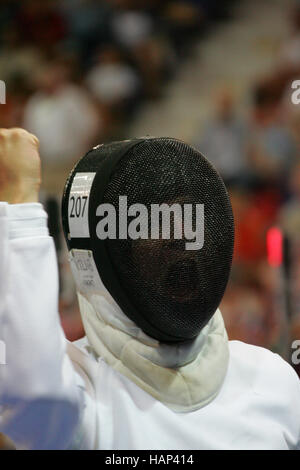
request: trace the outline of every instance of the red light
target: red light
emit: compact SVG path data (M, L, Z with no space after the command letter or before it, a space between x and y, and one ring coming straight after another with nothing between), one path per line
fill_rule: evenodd
M276 227L273 227L268 230L267 235L267 249L268 263L273 267L277 267L282 264L283 254L283 248L282 250L283 245L282 241L283 241L282 233L280 229Z

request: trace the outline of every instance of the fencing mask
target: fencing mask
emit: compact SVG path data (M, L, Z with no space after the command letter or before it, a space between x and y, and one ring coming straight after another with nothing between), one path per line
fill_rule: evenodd
M222 180L211 164L197 151L183 142L170 138L142 138L97 146L86 154L74 167L66 183L62 204L63 228L69 250L76 256L76 262L81 275L81 290L88 292L97 291L97 276L124 313L147 334L161 342L176 343L194 339L214 314L223 296L228 279L232 260L234 233L233 215L228 195Z

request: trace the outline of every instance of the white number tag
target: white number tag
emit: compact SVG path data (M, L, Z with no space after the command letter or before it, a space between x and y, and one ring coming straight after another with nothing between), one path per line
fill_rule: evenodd
M71 268L78 290L82 293L90 294L91 293L98 293L103 291L104 287L98 273L96 265L93 256L92 251L85 250L81 250L73 249L70 253L70 262Z
M89 231L88 218L89 201L90 191L96 172L90 173L77 173L74 177L69 197L68 210L68 215L70 235L71 238L88 238L90 235Z

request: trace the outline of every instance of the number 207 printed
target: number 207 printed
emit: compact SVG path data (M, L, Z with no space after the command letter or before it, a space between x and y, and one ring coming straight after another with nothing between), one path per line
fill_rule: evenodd
M83 217L85 213L88 197L89 196L82 196L74 197L76 196L71 196L70 201L71 207L70 214L70 218L76 218Z

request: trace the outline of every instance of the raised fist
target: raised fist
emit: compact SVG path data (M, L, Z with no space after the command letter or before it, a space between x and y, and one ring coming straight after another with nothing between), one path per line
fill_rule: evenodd
M41 166L38 148L39 142L36 137L23 129L16 128L10 129L0 129L0 201L5 201L11 204L33 202L37 202L39 189L41 181Z

